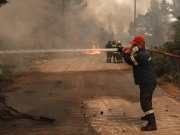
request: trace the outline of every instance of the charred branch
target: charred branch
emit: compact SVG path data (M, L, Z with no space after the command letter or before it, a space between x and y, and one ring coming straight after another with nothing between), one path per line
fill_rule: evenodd
M5 102L5 93L4 95L0 87L0 103L1 107L0 112L0 119L29 119L39 121L44 121L48 123L52 123L56 120L54 119L53 119L46 117L35 116L33 115L29 115L21 113L18 111L14 109L10 106L8 106Z

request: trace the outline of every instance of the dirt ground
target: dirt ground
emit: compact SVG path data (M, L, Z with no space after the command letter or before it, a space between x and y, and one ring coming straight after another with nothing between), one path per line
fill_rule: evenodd
M166 83L164 84L159 84L159 87L162 88L163 91L172 96L180 96L180 89L175 86L171 84Z
M139 88L134 83L131 67L124 63L120 64L109 63L105 63L106 57L104 53L99 55L79 56L69 57L65 57L38 63L35 70L24 73L15 78L15 83L8 87L8 91L6 93L8 105L21 112L27 114L52 118L57 120L53 123L49 124L49 123L30 120L20 120L16 119L8 121L6 120L0 120L0 135L82 135L117 135L121 134L132 135L148 134L152 135L156 134L158 135L171 134L180 134L180 113L179 115L180 107L179 98L180 94L179 90L169 85L164 84L156 88L153 99L153 103L157 121L158 131L146 133L140 131L141 126L147 124L139 119L144 115L139 104Z

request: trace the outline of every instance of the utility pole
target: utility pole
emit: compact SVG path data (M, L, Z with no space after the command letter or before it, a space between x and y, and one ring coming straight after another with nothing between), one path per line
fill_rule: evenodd
M134 0L134 36L136 36L136 0Z
M65 34L65 0L63 0L62 3L62 37L64 40Z

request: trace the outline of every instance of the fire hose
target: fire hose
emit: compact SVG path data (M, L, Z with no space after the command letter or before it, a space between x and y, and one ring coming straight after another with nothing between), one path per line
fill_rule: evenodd
M147 50L154 53L158 53L163 55L175 58L180 59L180 55L177 55L165 52L154 49L148 48L146 48ZM123 47L119 47L118 50L119 52L123 53Z
M148 51L157 53L167 56L180 59L180 55L171 54L171 53L164 52L157 50L149 48L147 48Z

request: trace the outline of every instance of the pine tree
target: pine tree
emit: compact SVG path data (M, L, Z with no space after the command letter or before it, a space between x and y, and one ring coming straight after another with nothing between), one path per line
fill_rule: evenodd
M176 17L180 16L180 0L172 0L173 4L171 5L172 11L173 9L172 13L175 18L178 18Z
M176 19L178 19L173 25L173 27L172 27L174 31L173 40L173 44L171 48L173 49L172 52L173 53L180 55L180 16Z
M179 59L177 59L169 57L162 55L157 54L153 54L152 57L152 58L154 62L155 67L155 71L157 76L162 78L164 80L162 81L167 81L172 83L176 85L180 88L180 81L179 83L180 77L180 63ZM174 23L172 29L173 27L174 32L172 41L170 41L166 42L163 46L154 47L157 49L166 52L178 55L180 55L180 17L178 17L176 22ZM169 68L169 65L171 65L171 68Z
M162 25L162 30L163 34L162 32L165 41L170 40L171 30L172 25L171 25L170 21L171 23L171 18L170 13L171 15L170 10L170 5L166 0L162 0L162 2L160 4L160 9L161 13L160 11L161 15L160 13L161 17L161 22L162 20L161 25L162 23L161 27Z
M157 0L151 0L151 5L150 10L146 15L148 19L149 17L149 21L150 27L151 25L149 32L151 29L151 34L148 38L149 40L149 44L152 45L161 45L165 42L164 41L162 34L162 32L163 34L161 25L162 20L160 11L159 4Z
M163 29L162 25L163 15L165 15L161 13L161 11L160 6L157 0L151 0L151 4L149 8L148 9L147 13L144 15L139 14L136 20L136 35L141 35L145 37L146 38L146 42L147 46L160 45L162 45L164 42ZM134 29L133 22L131 22L129 28L129 33L133 33L133 27ZM164 9L164 6L163 7Z

